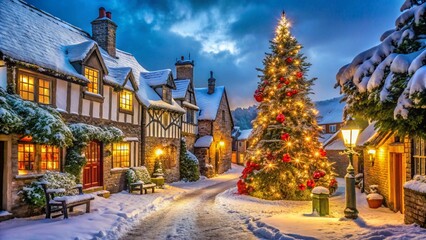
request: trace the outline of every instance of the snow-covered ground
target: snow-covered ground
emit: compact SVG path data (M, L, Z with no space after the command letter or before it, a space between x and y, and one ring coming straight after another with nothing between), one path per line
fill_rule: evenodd
M232 169L226 173L210 179L203 178L196 182L179 182L167 185L165 189L156 189L156 193L151 193L144 195L130 194L124 191L116 194L112 194L110 198L106 199L96 196L92 204L91 213L88 214L84 213L84 206L75 208L75 213L71 213L69 219L62 219L62 217L54 219L44 219L44 215L30 218L13 219L4 222L0 222L0 239L12 239L16 240L23 239L41 239L45 240L52 239L117 239L135 226L146 217L154 212L167 206L184 194L222 182L239 177L243 168L236 165L232 165Z
M357 190L357 208L359 211L359 217L356 221L344 219L343 211L345 206L344 185L343 179L339 179L339 187L337 192L330 200L330 216L326 217L319 217L312 215L312 201L267 201L243 195L238 195L236 188L232 188L217 196L216 200L216 204L226 209L229 213L238 214L241 218L245 218L249 229L254 232L257 236L267 239L311 239L315 238L320 239L426 239L426 230L414 225L404 225L403 220L403 214L391 212L388 208L369 209L366 199L366 195Z

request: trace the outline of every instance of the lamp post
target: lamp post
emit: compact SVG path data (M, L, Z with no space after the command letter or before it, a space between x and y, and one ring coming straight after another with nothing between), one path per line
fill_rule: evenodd
M345 145L349 149L348 153L349 157L349 164L347 168L347 174L345 175L345 179L346 187L345 192L346 206L344 212L346 218L355 219L358 217L358 211L356 207L355 178L353 164L353 147L355 147L357 138L360 131L359 127L351 117L341 129Z

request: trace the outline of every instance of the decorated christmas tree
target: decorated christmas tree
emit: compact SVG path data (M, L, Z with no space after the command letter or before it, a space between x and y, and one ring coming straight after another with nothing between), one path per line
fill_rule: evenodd
M383 33L379 44L357 55L352 62L342 67L337 75L337 84L341 89L347 104L347 114L358 114L365 118L376 122L375 127L381 131L391 131L401 136L408 135L426 138L426 60L426 0L405 0L400 9L403 13L396 19L394 28Z
M271 53L266 54L263 62L264 68L258 70L262 73L259 75L260 81L254 95L255 99L260 103L258 107L259 113L253 124L252 145L246 159L246 166L238 183L238 190L240 194L249 194L256 197L267 199L286 199L301 200L310 198L311 189L316 186L321 186L335 188L337 183L334 177L332 164L328 162L325 151L321 147L318 139L321 128L317 124L316 118L318 113L308 95L315 79L307 79L305 75L310 65L300 52L301 46L289 31L290 23L283 12L270 47Z

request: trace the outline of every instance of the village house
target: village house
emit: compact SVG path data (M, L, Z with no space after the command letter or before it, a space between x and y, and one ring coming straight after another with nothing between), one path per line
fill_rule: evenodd
M232 152L233 150L232 157L232 161L233 163L243 165L246 153L250 145L250 136L252 132L253 129L250 129L240 130L240 128L236 126L233 130L232 135L233 142L232 145Z
M175 62L176 70L176 80L175 78L176 89L172 92L174 100L186 111L186 115L182 115L182 135L185 139L187 148L189 151L194 152L194 147L195 141L197 137L198 131L198 119L199 107L197 106L195 94L194 89L194 79L193 75L194 69L194 60L186 60L183 56Z
M19 95L24 100L33 102L42 106L51 106L52 110L60 112L65 122L71 125L84 124L89 127L107 129L114 126L124 134L122 141L107 144L98 139L91 140L82 154L88 160L80 174L80 180L86 190L105 189L115 193L124 189L125 172L129 167L146 165L151 172L156 158L162 160L166 169L166 180L171 181L179 180L179 148L181 133L181 120L186 111L173 100L172 93L176 88L171 70L148 71L141 66L132 54L116 49L116 33L117 25L112 19L112 14L100 8L98 17L92 21L92 35L39 9L18 0L11 0L2 2L0 28L0 89ZM18 194L22 187L48 171L63 171L67 163L67 149L47 144L32 143L31 132L26 135L8 134L0 134L0 145L3 153L0 160L1 207L17 216L23 216L28 214ZM159 148L163 151L162 157L154 154Z
M199 136L194 145L194 152L199 161L200 166L200 170L203 175L210 176L222 173L231 168L232 146L232 140L231 133L234 126L227 95L224 85L216 87L216 80L213 76L213 72L210 72L210 77L208 80L208 88L195 88L196 101L200 110L198 121L198 136Z

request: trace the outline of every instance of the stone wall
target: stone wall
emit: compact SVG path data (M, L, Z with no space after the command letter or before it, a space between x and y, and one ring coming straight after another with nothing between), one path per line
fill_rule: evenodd
M194 153L194 146L196 139L197 136L193 134L186 133L182 133L183 137L186 139L186 143L187 149L188 150L193 153Z
M157 149L161 149L165 152L160 158L162 162L165 175L166 182L172 182L180 180L179 166L180 148L180 139L168 138L147 137L145 141L146 149L144 166L145 165L150 173L154 172L153 171L155 162L157 158L155 152Z
M404 221L406 224L410 224L415 223L424 228L426 228L426 193L421 193L410 189L404 188L404 206L405 210L404 217Z
M212 121L203 120L199 120L198 125L198 133L200 137L208 135L212 135Z

